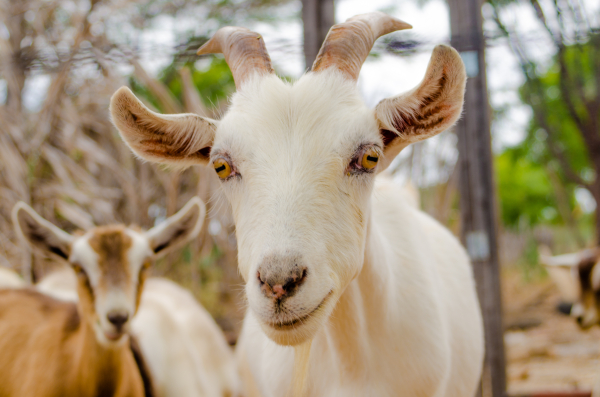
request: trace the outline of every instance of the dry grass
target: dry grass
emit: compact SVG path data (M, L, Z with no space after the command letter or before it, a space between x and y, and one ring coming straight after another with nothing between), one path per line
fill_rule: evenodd
M194 195L198 195L208 204L209 216L200 237L181 253L172 255L156 264L154 273L172 278L191 289L234 337L241 319L234 228L227 207L214 197L219 183L213 171L198 167L180 172L173 172L135 159L110 122L108 108L110 96L128 80L119 72L125 63L133 67L135 79L145 86L166 112L192 112L214 116L203 105L186 69L180 71L183 85L183 98L175 98L161 82L149 76L133 57L115 59L107 54L115 48L104 33L93 34L92 23L123 8L125 2L93 1L89 10L72 9L72 1L0 1L0 20L5 22L10 36L0 34L0 77L6 84L6 99L0 106L0 265L15 269L31 282L37 280L55 264L34 254L16 238L10 218L12 208L19 199L30 204L44 217L68 231L112 223L136 224L146 228L180 208ZM51 83L39 110L26 109L22 100L26 81L39 74L51 77Z

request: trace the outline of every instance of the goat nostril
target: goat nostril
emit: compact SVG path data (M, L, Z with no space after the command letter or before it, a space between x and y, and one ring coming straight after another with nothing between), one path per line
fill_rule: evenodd
M272 288L274 295L274 297L278 299L285 295L286 294L286 290L285 287L279 284L272 287Z
M296 263L291 263L289 268L285 262L281 263L267 263L257 269L256 274L258 285L264 296L269 299L273 299L279 301L290 297L296 293L307 277L308 272L307 268Z
M118 313L109 313L107 316L107 320L108 318L109 322L116 326L117 328L121 328L128 320L129 315L126 313L120 312L116 312Z

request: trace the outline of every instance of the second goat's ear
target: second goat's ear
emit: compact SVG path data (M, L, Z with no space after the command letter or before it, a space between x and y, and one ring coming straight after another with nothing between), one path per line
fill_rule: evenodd
M156 256L161 256L174 249L179 247L198 236L205 218L206 212L205 203L198 197L193 197L181 210L158 225L144 233L149 240L151 248Z
M74 239L71 235L65 232L40 216L29 206L23 202L18 202L13 209L12 218L16 232L24 237L33 247L46 254L53 254L63 259L68 260L71 250L71 245Z

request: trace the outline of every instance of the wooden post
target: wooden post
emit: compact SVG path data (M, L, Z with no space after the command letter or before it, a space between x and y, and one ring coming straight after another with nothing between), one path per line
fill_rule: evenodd
M486 78L486 69L484 52L485 44L482 27L481 0L448 0L451 21L452 45L459 51L467 69L468 78L464 114L456 128L458 139L461 221L461 237L472 260L479 298L484 319L486 344L486 355L481 389L477 396L506 397L506 378L502 320L500 281L497 241L497 223L490 129L490 114Z
M334 23L334 0L302 0L302 15L304 30L304 44L305 64L307 69L311 67L329 30Z

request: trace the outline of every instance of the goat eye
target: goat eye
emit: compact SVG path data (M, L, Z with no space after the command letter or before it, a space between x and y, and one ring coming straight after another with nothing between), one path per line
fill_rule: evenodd
M373 148L371 148L364 152L361 162L361 165L364 169L369 170L371 170L375 168L377 164L379 159L379 155L377 151Z
M220 179L224 180L230 176L232 172L232 170L231 166L228 161L222 158L217 158L219 159L214 160L213 164L214 168Z

